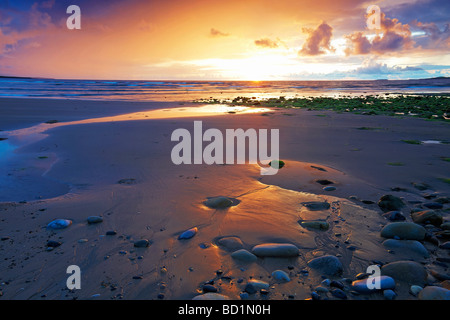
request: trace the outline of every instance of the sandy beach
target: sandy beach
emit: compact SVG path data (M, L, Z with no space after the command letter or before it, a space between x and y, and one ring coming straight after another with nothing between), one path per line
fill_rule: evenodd
M250 113L244 112L186 113L203 105L177 102L136 102L1 98L0 105L0 152L0 254L0 299L21 300L122 299L171 300L209 298L264 300L346 299L350 300L387 299L394 293L397 300L448 298L450 288L449 257L450 147L450 127L447 121L429 121L417 118L354 114L302 109L273 109ZM204 128L230 129L277 128L280 133L280 158L286 163L275 176L261 176L259 164L231 165L206 164L174 165L171 159L171 133L179 127L192 131L194 120L203 122ZM395 285L366 293L353 282L365 278L367 266L378 265L383 273L395 280ZM81 289L68 290L66 269L72 264L81 268ZM268 244L296 246L296 253L261 254L256 247ZM386 226L406 222L419 226L417 233L405 235L386 232ZM207 199L220 196L236 200L231 206L215 209L204 204ZM72 223L62 230L52 230L46 226L56 219L67 219ZM311 261L332 256L324 268ZM397 211L405 220L391 219L384 213ZM380 198L390 194L388 208L379 205ZM142 112L164 109L167 117ZM427 211L431 218L422 219L413 213ZM87 218L101 216L100 222L88 223ZM179 238L185 231L193 230L185 240ZM329 270L337 257L339 265L336 270ZM411 286L420 286L424 291L411 292ZM115 116L139 113L137 118ZM404 141L421 141L415 145Z

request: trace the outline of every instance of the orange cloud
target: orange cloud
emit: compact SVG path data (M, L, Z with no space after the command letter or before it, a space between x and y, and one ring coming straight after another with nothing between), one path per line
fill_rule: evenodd
M254 41L255 45L262 47L271 48L277 48L278 46L278 42L276 41L274 41L268 38L265 38L257 40Z

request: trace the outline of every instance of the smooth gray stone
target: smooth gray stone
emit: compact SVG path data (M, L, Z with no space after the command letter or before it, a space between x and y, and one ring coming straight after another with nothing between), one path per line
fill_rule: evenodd
M391 211L395 211L399 210L404 206L404 202L399 198L395 196L391 195L387 194L389 195L383 195L378 202L378 205L382 211L386 212Z
M232 300L228 296L212 292L207 292L209 293L202 294L194 297L192 300Z
M352 289L360 293L366 294L378 291L379 290L395 289L395 281L392 277L386 276L379 276L378 280L374 277L370 277L366 279L364 279L353 281L351 285ZM379 289L375 286L379 284Z
M450 300L450 290L441 287L435 286L428 286L419 292L418 296L419 300Z
M406 220L405 216L399 211L391 211L384 213L382 216L391 221L402 221Z
M384 296L386 300L393 300L397 295L393 290L387 289L389 290L384 290L383 292L383 296Z
M341 261L335 256L330 255L326 255L324 256L318 257L311 260L307 263L310 268L314 269L323 274L328 275L340 275L343 271L343 267Z
M404 240L388 239L383 242L383 244L387 249L394 250L395 253L397 249L399 253L404 254L417 254L425 258L429 257L429 253L427 249L423 246L423 244L416 240Z
M220 209L227 208L233 205L233 203L232 199L229 198L224 196L220 196L216 197L208 198L204 203L205 205L211 208Z
M381 231L381 236L385 238L391 238L398 237L399 239L410 240L422 240L425 238L426 232L425 228L415 223L409 222L394 222L385 226Z
M431 224L436 226L440 226L443 222L443 218L441 214L433 210L425 210L423 211L415 212L411 213L411 217L415 223L426 224Z
M269 284L266 282L259 280L258 280L253 279L249 280L244 290L250 294L253 294L257 292L262 289L266 290L269 288Z
M139 240L134 243L134 247L142 248L147 247L151 244L150 243L149 240L145 239L140 239L142 240Z
M271 275L272 275L273 279L274 279L281 282L289 282L291 280L289 276L285 271L281 270L277 270L273 271Z
M291 257L298 256L299 250L295 245L287 243L268 243L264 244L257 245L252 249L252 253L260 257Z
M243 247L243 243L242 241L239 237L233 236L226 236L228 237L224 237L217 240L217 244L225 249L229 251L233 251L244 248Z
M299 222L300 224L303 228L321 230L327 230L329 229L329 225L326 221L318 220L310 220L308 221L301 221Z
M87 218L87 220L88 224L92 224L99 223L103 221L103 218L99 216L91 216Z
M330 208L330 204L327 202L311 201L309 202L302 202L301 204L305 206L307 208L312 211L315 211L326 210Z
M416 262L412 261L396 261L382 266L381 270L381 274L389 276L393 278L397 281L402 281L407 283L410 285L415 285L424 286L427 281L428 274L425 268L420 264Z
M253 262L257 260L257 256L248 251L244 249L240 249L232 253L231 256L234 259L244 262Z

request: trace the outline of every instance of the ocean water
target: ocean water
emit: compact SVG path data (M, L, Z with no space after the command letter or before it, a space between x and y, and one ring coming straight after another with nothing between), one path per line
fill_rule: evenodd
M355 96L371 94L431 94L450 93L450 78L439 78L408 80L380 80L304 81L166 81L96 80L77 80L0 77L0 97L50 98L94 100L123 100L146 101L191 101L197 99L207 99L211 97L221 99L232 99L239 96L244 97L271 98L283 96L287 98L295 97L324 96L336 97L346 95Z

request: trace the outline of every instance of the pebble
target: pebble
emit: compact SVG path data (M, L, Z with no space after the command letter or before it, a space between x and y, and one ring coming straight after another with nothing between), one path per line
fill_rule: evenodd
M419 292L418 296L419 300L450 300L450 290L441 287L435 286L428 286Z
M208 292L194 297L192 300L232 300L228 296L217 293L212 292Z
M381 231L381 236L385 238L391 238L398 237L399 239L412 240L422 240L425 238L426 232L425 228L415 223L409 222L394 222L385 226Z
M72 224L72 221L67 219L56 219L49 223L47 226L48 229L54 229L52 230L62 229L66 228Z
M337 188L333 186L326 186L328 187L324 187L323 190L326 191L335 191Z
M311 201L309 202L302 202L301 204L307 208L312 211L326 210L330 208L330 204L327 202Z
M294 257L299 255L299 249L295 245L287 243L268 243L264 244L257 245L252 249L252 253L260 257Z
M383 295L386 300L392 300L398 295L392 290L388 289L383 291Z
M216 292L218 291L217 288L212 285L208 284L204 284L206 285L203 285L202 289L204 293L211 292Z
M443 208L443 204L435 202L430 202L428 203L424 203L423 206L427 207L429 209L441 209Z
M321 297L318 293L313 291L311 294L312 301L313 300L321 300Z
M274 279L281 282L287 282L291 281L291 280L289 276L285 271L280 270L276 270L271 273L273 274L271 274Z
M410 292L415 296L417 296L420 292L421 291L423 290L423 287L416 285L412 285L410 288Z
M263 289L267 290L269 288L269 284L268 283L261 280L258 280L252 279L248 281L244 290L245 291L250 294L253 294Z
M111 231L107 231L106 234L106 235L111 236L115 235L118 233L114 230L109 230Z
M446 230L450 230L450 222L445 222L441 224L440 227L441 229Z
M80 239L76 242L80 243L84 243L88 242L88 239L82 238L84 239Z
M428 274L425 268L420 264L416 262L412 261L395 261L382 266L381 270L382 274L392 277L396 280L406 282L411 285L418 285L422 286L426 284L427 280Z
M240 298L243 300L245 300L249 298L249 294L247 292L244 292L240 293Z
M429 257L429 253L427 249L423 246L423 244L416 240L404 240L388 239L383 242L383 246L384 246L388 249L393 250L397 250L403 254L412 255L410 254L415 254L425 258Z
M178 238L179 240L184 239L189 239L195 236L198 231L198 229L197 227L193 227L193 228L187 230L182 233Z
M233 205L233 200L230 198L222 196L217 196L219 197L214 197L208 198L205 202L204 200L204 205L211 208L220 209L227 208Z
M403 201L399 198L395 196L391 195L387 194L389 195L383 195L378 202L378 205L382 211L386 212L400 210L404 205Z
M435 226L439 226L442 224L443 220L442 215L439 213L433 210L424 210L426 211L414 212L411 215L412 220L416 223L423 224L431 224Z
M243 244L242 240L238 237L232 236L229 236L218 239L217 241L216 241L218 245L229 251L235 251L243 248Z
M257 260L257 256L250 252L244 249L239 249L231 254L231 257L234 259L244 262L253 262Z
M334 256L330 255L326 255L324 256L318 257L311 260L307 263L309 267L318 271L323 274L328 275L338 275L342 273L343 272L343 268L342 264L338 258Z
M327 293L330 291L326 288L321 286L319 286L315 288L315 291L319 293Z
M90 224L94 224L103 222L103 218L99 216L91 216L87 218L87 223Z
M351 283L351 288L359 293L368 294L366 293L371 293L375 291L380 290L395 289L395 282L392 277L383 275L378 278L372 277L365 279L356 280ZM379 288L375 287L379 284ZM370 284L370 287L367 285Z
M415 182L411 184L417 189L423 191L429 189L430 186L428 184L424 183L417 183Z
M51 240L50 239L47 243L47 247L51 247L55 248L60 246L62 243L57 241Z
M332 289L331 292L332 295L340 299L347 299L347 296L343 290L336 288L334 289Z
M344 289L344 284L340 281L336 280L332 280L330 284L330 287L336 287L334 288Z
M448 241L444 243L439 246L440 248L445 249L450 249L450 241Z
M284 167L285 166L285 162L281 160L272 160L268 165L275 169L280 169Z
M301 221L299 222L300 224L303 228L320 230L324 230L324 231L329 229L329 225L326 221L318 220L312 220L308 221Z
M134 243L134 247L142 248L147 247L151 244L150 243L149 240L145 239L140 239L142 240L139 240L135 242Z
M391 221L403 221L406 219L404 215L399 211L389 211L385 213L382 216L387 219Z

